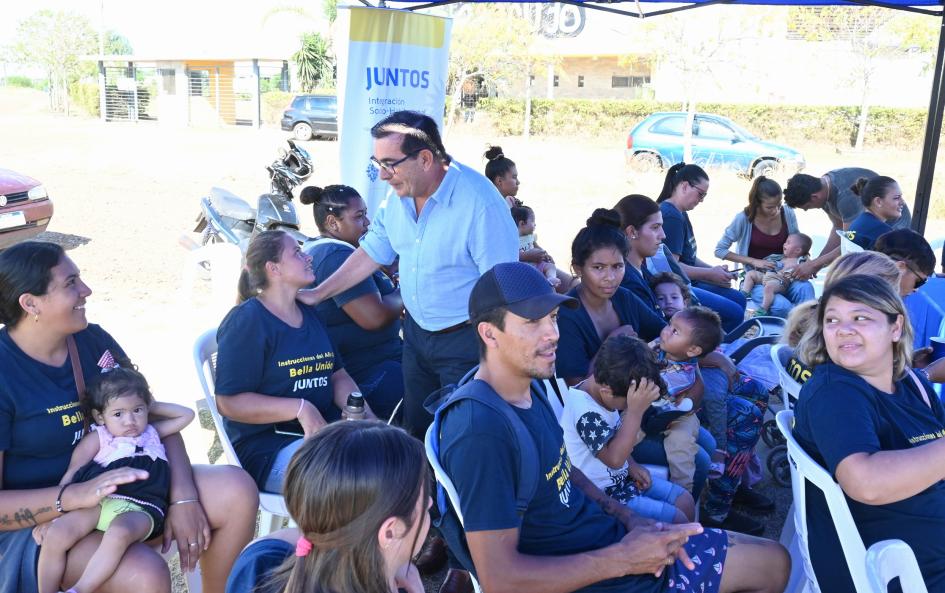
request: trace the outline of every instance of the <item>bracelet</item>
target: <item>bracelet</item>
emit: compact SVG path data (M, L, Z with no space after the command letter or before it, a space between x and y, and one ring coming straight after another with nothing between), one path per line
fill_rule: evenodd
M55 503L55 507L57 512L61 514L64 514L68 512L63 508L62 503L62 496L65 490L71 483L62 486L57 496Z
M193 498L195 499L185 499L176 501L169 503L169 506L171 506L190 503L195 503L199 502L199 499Z
M295 418L298 419L304 406L304 404L306 400L304 398L300 398L300 404Z
M931 380L929 376L929 374L926 368L922 368L920 369L913 369L916 374L920 375L926 379L927 381L931 382Z

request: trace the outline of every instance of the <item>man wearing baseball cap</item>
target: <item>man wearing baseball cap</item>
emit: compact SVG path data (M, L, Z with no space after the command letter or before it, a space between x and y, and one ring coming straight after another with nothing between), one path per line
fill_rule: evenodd
M628 508L598 490L568 459L561 430L549 406L532 398L531 380L553 377L558 336L557 313L559 306L576 307L575 299L556 294L540 273L530 266L517 262L498 264L484 274L474 286L469 301L469 313L479 346L480 366L474 379L456 390L490 390L511 407L533 437L539 460L538 488L522 516L515 509L519 445L503 414L474 399L460 400L445 411L440 430L440 461L458 491L466 538L482 589L491 593L538 591L543 593L586 592L739 591L782 592L790 571L790 558L782 547L771 541L702 527L697 524L661 525L634 518Z

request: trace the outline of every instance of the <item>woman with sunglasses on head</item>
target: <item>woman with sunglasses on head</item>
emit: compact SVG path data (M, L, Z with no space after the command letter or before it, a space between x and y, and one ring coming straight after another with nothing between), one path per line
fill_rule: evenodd
M119 486L147 478L147 472L129 467L107 471L87 481L59 485L74 451L86 432L79 397L106 365L128 357L108 332L86 319L86 302L92 293L76 265L58 245L28 240L0 252L0 352L0 522L0 593L35 593L37 589L36 554L52 521L72 511L95 508L109 499ZM96 593L170 593L171 575L159 548L176 543L183 571L190 571L199 561L204 592L222 593L229 570L243 545L253 536L258 500L256 488L244 470L231 466L192 466L179 433L162 439L170 473L170 492L163 537L130 545L121 556L115 571ZM60 591L75 586L104 535L98 530L83 537L68 550Z
M696 240L688 213L703 202L709 190L709 177L702 168L693 164L677 163L667 170L663 188L657 200L662 213L665 242L683 270L692 281L693 292L700 303L714 310L720 315L724 330L729 331L743 321L746 304L745 296L730 287L735 275L723 266L710 266L698 258Z
M929 384L909 367L912 351L912 332L903 302L888 281L856 273L827 286L818 306L816 328L806 334L798 348L799 358L814 368L812 376L805 382L796 405L794 435L801 446L836 479L845 494L849 508L865 547L886 539L902 539L912 548L929 592L945 592L945 464L945 410ZM824 496L815 486L807 485L807 513L809 554L821 590L835 593L855 591Z
M419 550L430 528L430 484L423 444L401 430L376 422L356 421L333 424L307 441L293 457L286 474L285 495L286 507L298 527L277 532L248 546L239 557L227 585L227 593L306 593L317 591L372 593L397 593L399 588L411 593L424 593L423 584L411 559Z
M403 396L402 343L400 336L403 305L399 290L387 274L378 270L357 285L318 304L316 310L324 323L332 341L345 363L345 368L379 418L388 419ZM312 186L303 189L300 196L301 204L312 205L315 223L322 235L302 246L311 257L316 283L330 276L353 254L370 225L365 201L353 188L343 185L331 185L324 188Z

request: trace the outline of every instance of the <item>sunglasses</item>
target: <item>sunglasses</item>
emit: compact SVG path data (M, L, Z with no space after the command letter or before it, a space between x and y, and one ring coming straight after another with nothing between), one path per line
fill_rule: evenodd
M912 263L907 260L896 260L902 262L916 278L915 289L918 289L922 286L927 282L929 277L924 275L920 271L916 270Z
M896 261L902 262L902 263L912 274L915 278L915 286L916 290L930 280L928 276L923 276L922 273L915 269L915 268L909 260L905 259L897 259Z

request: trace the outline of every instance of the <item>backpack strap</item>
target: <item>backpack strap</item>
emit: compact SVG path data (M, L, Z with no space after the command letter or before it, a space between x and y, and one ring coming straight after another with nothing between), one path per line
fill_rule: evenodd
M519 516L523 516L537 489L539 474L539 461L537 448L532 436L511 406L491 389L485 390L457 389L437 411L435 418L437 441L439 441L440 429L440 421L444 412L460 401L473 400L492 409L505 419L507 428L511 431L517 444L518 470L518 478L516 490L516 511ZM550 405L545 398L543 392L536 393L535 385L533 381L532 390L533 405L543 405L551 411ZM436 446L437 457L439 455L439 442Z
M918 388L920 394L923 400L927 406L932 407L927 391L924 386L915 373L910 367L906 367L907 372Z

